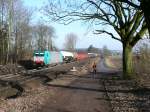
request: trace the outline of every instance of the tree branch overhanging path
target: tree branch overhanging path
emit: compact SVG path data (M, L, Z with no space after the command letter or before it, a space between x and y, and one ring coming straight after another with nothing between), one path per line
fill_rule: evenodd
M146 22L149 32L150 35L150 15L149 10L150 4L150 0L134 0L136 1L128 0L115 0L117 1L125 3L137 9L142 11L145 17Z
M52 20L60 23L67 24L68 24L75 21L84 21L95 25L99 24L100 28L95 30L97 34L99 34L104 33L117 40L121 42L123 46L123 72L125 77L132 77L133 70L132 59L132 49L137 42L143 37L147 30L146 24L145 23L145 19L143 14L142 11L132 7L132 6L127 4L123 2L120 2L116 0L72 0L74 1L66 0L57 0L54 2L53 0L49 0L49 5L45 6L44 11L47 16ZM101 27L102 25L106 25L112 27L114 31L119 35L116 36L112 31L108 31L107 29L102 29Z

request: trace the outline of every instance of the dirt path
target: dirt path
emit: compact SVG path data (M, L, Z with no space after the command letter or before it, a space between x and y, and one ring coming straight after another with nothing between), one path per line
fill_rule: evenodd
M48 100L47 98L47 101L44 106L42 106L41 110L38 111L41 112L111 112L110 103L102 98L105 96L105 92L101 92L99 91L104 89L102 84L101 83L97 77L97 79L92 77L92 74L83 74L79 75L75 73L77 72L70 72L70 74L59 76L59 78L47 84L50 91L52 91L53 95L52 94Z

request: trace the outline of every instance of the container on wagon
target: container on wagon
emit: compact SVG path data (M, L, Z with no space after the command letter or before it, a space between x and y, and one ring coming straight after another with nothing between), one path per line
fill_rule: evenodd
M63 61L69 62L73 60L74 58L74 54L72 52L64 51L60 51L60 53L61 53L63 57Z
M44 54L44 64L47 65L58 63L62 63L63 61L62 54L60 52L52 51L45 51Z
M90 58L97 57L99 55L96 53L88 53L88 55Z
M78 52L77 55L77 60L83 60L88 58L88 53Z

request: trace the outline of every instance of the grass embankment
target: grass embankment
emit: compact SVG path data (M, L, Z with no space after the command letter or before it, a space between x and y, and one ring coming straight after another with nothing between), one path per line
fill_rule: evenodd
M150 74L150 54L149 56L145 56L135 57L134 55L133 60L133 64L135 73L142 74ZM105 60L105 65L110 68L116 69L117 68L121 69L122 67L122 61L121 57L109 56L110 57L106 57Z
M104 62L106 66L112 69L121 69L122 67L122 61L121 57L115 57L117 56L113 57L115 56L110 56L105 58L105 62Z
M138 85L142 85L142 86L150 88L150 55L146 55L142 54L142 55L138 57L136 56L133 57L133 64L135 77L134 78L137 82ZM121 70L122 68L122 61L121 57L106 57L105 60L104 64L108 67L112 69L117 69Z
M134 58L133 64L134 62L134 68L137 73L139 73L150 74L150 57L148 58L141 57L139 58Z
M134 65L134 70L140 83L142 84L140 85L145 85L149 87L150 89L150 55L146 55L142 54L142 55L138 57L134 57L133 61Z

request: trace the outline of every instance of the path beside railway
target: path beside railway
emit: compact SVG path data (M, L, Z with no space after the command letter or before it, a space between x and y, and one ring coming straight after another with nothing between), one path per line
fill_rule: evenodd
M79 68L79 65L75 65L77 71L73 71L67 72L67 74L60 75L54 80L48 83L47 84L48 88L50 93L54 93L52 94L51 94L38 112L111 112L111 109L109 101L104 100L106 99L100 101L99 99L105 97L105 94L103 84L100 83L103 83L99 81L98 75L94 78L93 79L93 74L88 71L90 71L89 68L93 62L90 62L88 67L85 67L85 66L81 64L82 66L83 67ZM99 92L102 90L104 92Z
M99 100L99 99L104 97L105 93L104 91L102 92L99 91L104 90L104 88L102 84L101 85L98 78L93 78L92 74L81 74L79 75L75 73L71 73L61 76L59 76L59 78L49 83L48 82L48 86L49 90L53 92L53 95L52 95L48 98L46 103L42 106L41 110L38 111L41 112L111 112L109 101L103 100Z
M45 104L45 105L42 106L41 110L38 111L41 112L111 112L112 110L111 105L109 100L106 100L107 98L106 92L104 87L103 82L99 81L102 76L101 72L102 72L108 73L107 72L111 73L116 71L112 70L111 70L105 67L104 64L103 60L102 60L98 62L97 67L98 72L95 76L94 74L89 72L87 73L82 73L81 74L82 70L79 75L77 72L71 72L67 74L61 75L55 80L52 80L54 81L48 83L49 90L53 92L53 95L51 95Z

